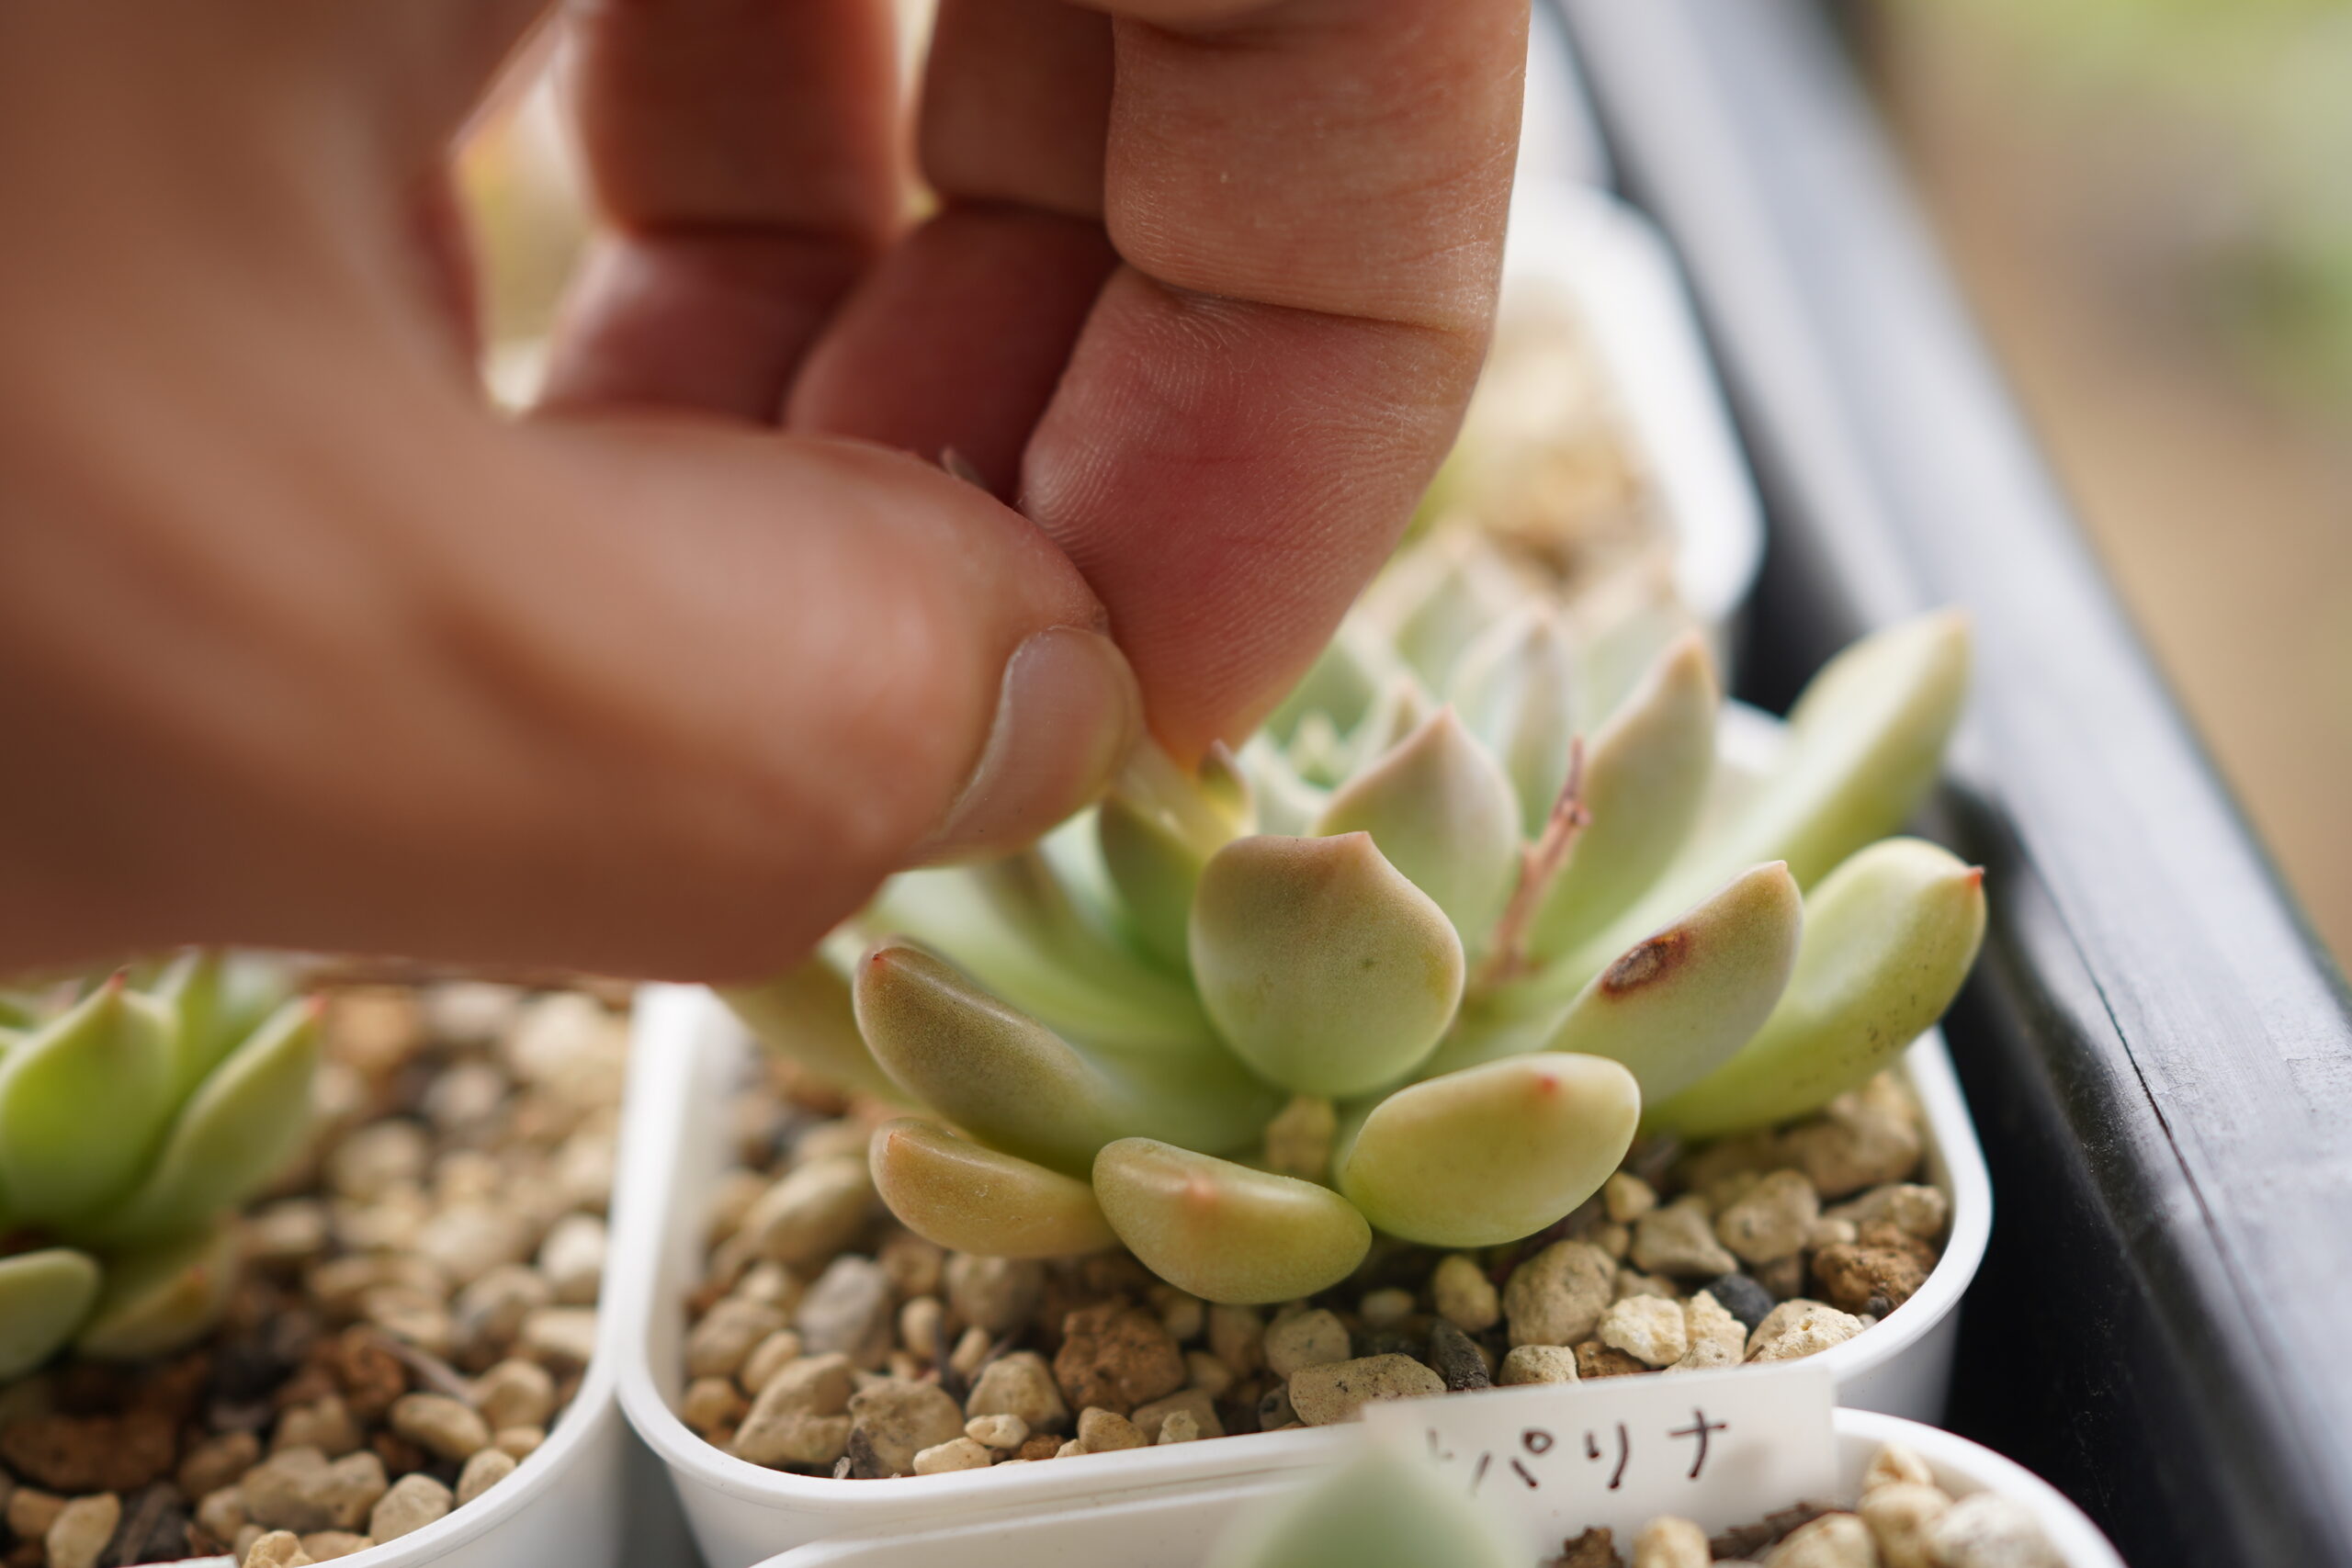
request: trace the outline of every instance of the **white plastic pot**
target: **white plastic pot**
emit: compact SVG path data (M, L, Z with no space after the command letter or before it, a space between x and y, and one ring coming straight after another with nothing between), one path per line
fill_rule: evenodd
M684 1382L684 1300L704 1269L704 1220L709 1190L730 1159L727 1102L751 1043L730 1013L701 988L653 987L639 995L618 1182L628 1200L618 1211L605 1311L621 1404L632 1426L668 1467L699 1547L710 1568L741 1568L797 1544L862 1530L962 1520L1009 1507L1025 1512L1071 1507L1117 1492L1180 1487L1227 1493L1246 1476L1329 1460L1339 1435L1322 1429L1220 1438L1017 1467L882 1480L837 1481L770 1471L729 1455L689 1430L673 1411ZM1929 1176L1951 1199L1951 1235L1943 1256L1920 1292L1883 1323L1817 1358L1838 1376L1841 1402L1932 1421L1942 1410L1956 1339L1960 1297L1979 1265L1989 1232L1991 1194L1980 1151L1939 1037L1931 1032L1912 1046L1905 1064L1930 1130Z
M1580 321L1624 416L1624 434L1660 499L1664 522L1673 535L1676 586L1683 604L1717 638L1719 654L1755 583L1764 543L1760 509L1686 288L1666 242L1648 219L1599 189L1571 179L1523 177L1513 191L1502 283L1506 310L1514 293L1543 290L1566 300Z
M1057 1568L1115 1563L1121 1568L1196 1568L1234 1513L1289 1483L1283 1478L1261 1476L1208 1492L1163 1491L1100 1497L1085 1506L967 1519L948 1529L906 1530L808 1545L775 1557L761 1568L931 1568L946 1562L962 1568ZM1901 1442L1928 1462L1939 1485L1956 1497L1990 1490L2027 1506L2068 1568L2124 1568L2121 1561L2100 1531L2063 1495L2023 1468L1982 1446L1931 1427L1871 1412L1840 1408L1834 1416L1844 1503L1858 1498L1863 1472L1885 1443Z

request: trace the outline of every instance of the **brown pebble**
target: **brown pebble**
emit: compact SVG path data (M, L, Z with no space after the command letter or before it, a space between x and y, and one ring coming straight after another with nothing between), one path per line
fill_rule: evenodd
M1612 1531L1605 1527L1588 1529L1564 1541L1562 1554L1548 1562L1544 1568L1623 1568L1623 1560L1615 1549Z
M1072 1311L1064 1320L1064 1342L1053 1363L1054 1376L1066 1400L1074 1408L1100 1407L1125 1416L1136 1405L1175 1393L1187 1380L1181 1347L1154 1314L1114 1301Z
M1709 1549L1715 1560L1758 1559L1790 1534L1826 1514L1843 1511L1832 1505L1803 1501L1790 1508L1769 1514L1759 1522L1730 1529L1710 1539Z
M132 1411L119 1416L35 1416L17 1419L0 1428L0 1456L11 1472L47 1489L69 1495L133 1491L171 1472L177 1459L175 1426L168 1416L153 1411Z
M1050 1434L1037 1434L1026 1438L1015 1454L1016 1459L1030 1461L1048 1460L1056 1457L1064 1439Z
M1882 1318L1911 1298L1925 1283L1935 1263L1933 1249L1887 1224L1876 1222L1864 1229L1893 1234L1897 1245L1844 1244L1825 1247L1814 1254L1812 1269L1822 1298L1843 1312L1857 1314L1868 1314Z
M1645 1373L1652 1370L1637 1359L1619 1349L1602 1344L1597 1340L1588 1340L1574 1347L1579 1380Z
M370 1537L349 1531L330 1530L308 1533L300 1539L303 1551L312 1563L322 1563L368 1550L375 1544Z
M20 1539L37 1540L45 1535L66 1502L65 1498L33 1487L19 1485L8 1500L6 1516L10 1532Z
M389 1474L404 1474L425 1467L431 1457L419 1446L388 1430L372 1433L368 1447L379 1458Z
M379 1333L364 1325L354 1325L331 1342L326 1356L326 1368L350 1413L361 1422L372 1425L382 1418L396 1400L408 1391L411 1382L406 1365L383 1342Z

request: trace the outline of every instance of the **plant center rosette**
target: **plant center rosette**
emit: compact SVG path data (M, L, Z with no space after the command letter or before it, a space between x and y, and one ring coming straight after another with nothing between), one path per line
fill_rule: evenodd
M1398 560L1260 736L1189 771L1148 751L1098 809L1021 856L899 876L808 965L729 1001L759 1034L820 1077L915 1109L874 1129L865 1170L804 1160L742 1220L755 1229L826 1195L845 1224L873 1191L908 1234L962 1259L1035 1265L1039 1306L1018 1326L954 1309L955 1325L1016 1338L970 1371L964 1416L992 1371L1053 1354L1062 1425L1091 1409L1132 1424L1136 1408L1197 1387L1179 1335L1149 1375L1074 1391L1061 1361L1105 1360L1204 1304L1261 1325L1257 1349L1209 1350L1229 1383L1191 1423L1228 1428L1232 1391L1267 1372L1255 1427L1342 1418L1369 1396L1802 1353L1854 1334L1917 1287L1945 1223L1940 1192L1907 1182L1921 1156L1917 1112L1885 1067L1950 1005L1984 931L1981 874L1929 842L1890 837L1931 783L1965 688L1965 628L1950 615L1898 626L1841 653L1793 706L1777 760L1759 775L1717 767L1720 690L1706 646L1641 606L1595 626L1528 592L1476 538L1447 536ZM777 1365L846 1357L766 1419L704 1390L702 1414L748 1457L808 1468L860 1422L831 1395L890 1356L879 1342L813 1346L788 1320L827 1289L797 1277L827 1256L737 1232L730 1266L776 1265L759 1322L797 1339ZM959 1350L917 1336L894 1347L944 1385ZM1042 1320L1057 1273L1106 1286L1079 1309ZM779 1420L808 1440L771 1445Z

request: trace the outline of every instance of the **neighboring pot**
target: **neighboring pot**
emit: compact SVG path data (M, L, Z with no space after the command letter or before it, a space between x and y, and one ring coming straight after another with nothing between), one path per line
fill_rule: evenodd
M617 1190L620 1193L605 1300L606 1353L613 1355L621 1405L640 1437L667 1465L701 1551L712 1568L741 1568L791 1546L854 1530L1074 1505L1126 1490L1180 1487L1224 1492L1261 1472L1328 1461L1340 1438L1317 1429L1224 1438L995 1470L888 1479L833 1481L763 1469L717 1449L684 1425L673 1409L684 1382L684 1299L703 1272L707 1195L729 1160L728 1100L751 1040L713 996L696 987L653 987L639 995ZM1957 1337L1960 1298L1979 1266L1990 1229L1991 1194L1983 1157L1939 1036L1931 1032L1911 1046L1904 1064L1929 1134L1927 1177L1951 1199L1951 1229L1941 1258L1922 1289L1885 1322L1814 1359L1837 1375L1841 1402L1932 1421L1941 1414Z
M1663 236L1645 217L1599 189L1570 180L1523 177L1513 193L1502 280L1505 311L1523 291L1548 289L1567 300L1604 372L1634 456L1658 496L1663 523L1672 535L1675 586L1685 609L1712 634L1720 658L1754 585L1765 544L1760 508L1687 289Z
M927 1568L950 1560L960 1568L1035 1568L1041 1564L1118 1562L1122 1568L1197 1568L1234 1513L1285 1485L1280 1477L1245 1479L1211 1491L1166 1491L1099 1497L1082 1507L965 1519L954 1526L809 1544L772 1559L761 1568ZM1866 1411L1840 1409L1834 1413L1844 1502L1859 1496L1863 1472L1884 1444L1900 1443L1927 1461L1939 1486L1957 1498L1989 1489L2029 1508L2068 1568L2123 1568L2122 1561L2098 1529L2070 1501L2045 1482L1989 1449L1926 1425Z

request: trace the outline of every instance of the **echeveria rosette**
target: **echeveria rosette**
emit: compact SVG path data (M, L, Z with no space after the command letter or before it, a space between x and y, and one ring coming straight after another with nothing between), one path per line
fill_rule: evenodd
M858 924L883 940L840 967L844 950L733 1002L763 1035L837 1079L888 1089L926 1113L882 1127L871 1151L880 1193L905 1224L940 1244L973 1253L1045 1258L1121 1242L1164 1279L1207 1300L1293 1300L1339 1282L1363 1259L1374 1231L1446 1248L1498 1245L1539 1232L1586 1201L1623 1158L1638 1127L1713 1136L1801 1116L1874 1074L1944 1010L1971 964L1984 919L1978 873L1931 844L1888 839L1930 783L1964 690L1965 631L1956 616L1928 616L1859 643L1826 668L1792 713L1780 758L1761 777L1715 766L1721 694L1702 640L1571 621L1508 581L1500 563L1444 540L1399 563L1283 709L1238 756L1215 751L1196 775L1148 752L1099 810L1007 862L898 877ZM1591 674L1629 639L1653 645L1637 679Z
M221 1217L272 1179L300 1145L308 1129L319 1032L312 1005L291 999L275 965L199 953L175 962L148 990L118 974L49 1017L37 1003L20 1010L0 1041L0 1227L18 1250L0 1258L0 1379L28 1371L66 1346L102 1359L164 1354L201 1336L219 1317L236 1275L234 1239Z

